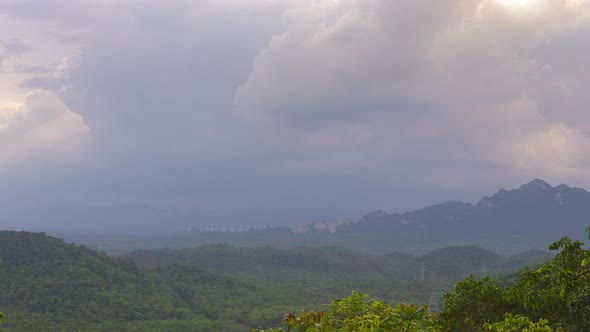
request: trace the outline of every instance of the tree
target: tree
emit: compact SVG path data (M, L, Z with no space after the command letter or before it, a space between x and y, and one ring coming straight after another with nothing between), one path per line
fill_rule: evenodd
M550 321L546 320L540 320L536 323L531 321L528 317L520 316L514 316L510 314L506 314L504 321L495 323L493 324L487 323L483 326L486 331L499 332L553 332L554 330L548 325ZM555 332L562 332L564 331L560 328Z
M427 312L427 307L402 304L392 307L375 300L366 301L364 294L353 292L350 297L333 301L327 312L305 312L300 315L291 314L285 315L286 331L324 332L341 331L381 331L404 332L431 331L452 332L456 331L467 332L590 332L590 249L584 249L583 242L564 237L550 245L549 249L557 252L553 259L538 268L532 268L523 272L518 281L512 286L503 289L492 279L486 277L478 280L473 275L457 284L454 293L445 294L445 305L443 311L437 316ZM280 332L281 328L265 332ZM590 227L586 231L590 240Z
M573 332L590 332L590 250L584 249L584 243L564 237L550 245L549 249L558 252L551 261L537 268L524 271L514 285L505 289L498 287L495 281L488 278L477 280L472 276L457 284L455 292L445 295L445 306L439 317L443 331L485 331L483 326L492 331L504 331L505 326L536 321L534 327L547 326L558 331L560 328ZM590 239L590 227L586 231ZM502 317L508 314L502 323Z
M353 292L350 297L333 301L328 311L310 312L305 312L298 316L291 313L286 315L284 319L287 331L314 332L333 332L337 331L348 332L376 332L380 331L403 332L436 331L435 327L436 323L435 316L427 311L427 306L421 306L401 304L395 307L391 307L381 302L374 300L365 300L366 295L361 293ZM272 329L264 332L277 332L283 330L277 329Z
M472 275L467 278L456 285L454 293L448 293L444 295L444 309L440 314L439 319L442 331L463 331L468 332L483 331L483 325L487 323L492 323L502 320L504 316L507 312L513 311L515 305L506 299L503 289L496 284L496 281L488 277L478 280Z
M522 305L522 309L530 317L535 319L544 318L549 320L553 327L562 327L568 331L577 332L590 331L590 250L584 248L584 243L564 237L550 245L550 250L559 251L551 261L538 269L524 272L519 281L510 290L511 296ZM590 227L586 231L590 240Z

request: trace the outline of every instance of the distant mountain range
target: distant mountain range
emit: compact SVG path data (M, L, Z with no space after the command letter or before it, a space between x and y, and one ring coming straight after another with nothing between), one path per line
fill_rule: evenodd
M512 190L502 189L492 196L482 198L476 205L452 201L410 212L389 214L382 211L376 211L363 217L355 224L342 226L341 231L363 232L370 231L382 231L390 233L409 235L431 234L437 237L443 236L467 240L510 234L516 235L537 234L548 234L553 237L565 234L578 234L590 224L590 193L583 189L570 187L564 184L554 187L539 178Z
M160 234L136 234L120 236L93 234L89 236L57 234L71 241L82 243L116 254L140 248L150 249L165 248L184 248L217 243L224 243L242 247L273 246L278 248L339 246L376 254L385 254L396 251L422 254L438 248L462 245L476 245L502 254L511 255L531 249L546 250L550 243L565 235L575 238L584 234L584 230L590 223L590 193L583 189L561 185L554 187L539 178L512 190L502 189L494 195L483 198L476 204L452 201L405 213L389 213L379 210L366 215L355 222L344 219L336 219L301 225L251 229L240 232L211 232L207 231Z
M330 230L336 236L348 239L354 243L356 238L371 238L372 245L367 244L366 249L382 248L384 251L406 247L418 248L422 246L429 248L460 244L475 244L506 253L531 248L546 248L548 242L564 235L575 236L582 233L590 223L590 193L580 188L573 188L563 184L555 187L540 179L536 179L513 190L502 189L491 197L484 197L476 204L452 201L405 213L387 213L381 210L370 213L354 223L340 224ZM339 245L344 244L338 240Z

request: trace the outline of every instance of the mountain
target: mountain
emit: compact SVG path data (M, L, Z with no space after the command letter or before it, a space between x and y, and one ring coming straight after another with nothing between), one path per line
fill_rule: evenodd
M502 189L494 195L484 197L475 204L451 201L404 213L389 213L379 210L366 215L355 222L337 220L287 227L273 227L237 232L204 231L198 232L170 232L166 234L134 234L118 235L93 233L89 236L70 234L60 234L70 241L87 244L113 254L121 254L135 249L182 248L222 243L243 247L256 247L271 246L279 248L338 246L375 254L386 254L397 250L414 254L422 254L435 249L452 246L473 245L508 255L532 249L545 250L550 243L557 238L566 235L576 238L578 234L590 224L590 193L583 189L561 185L554 187L541 179L536 179L515 189L509 190Z
M357 223L341 231L360 233L365 232L385 232L391 234L396 238L404 237L439 242L442 238L446 241L474 241L510 235L514 237L523 236L532 238L538 236L549 239L565 235L575 235L590 224L590 193L581 188L572 188L564 184L554 187L539 178L512 190L502 189L492 196L482 198L476 205L459 202L449 202L402 214L389 214L378 211L364 217Z

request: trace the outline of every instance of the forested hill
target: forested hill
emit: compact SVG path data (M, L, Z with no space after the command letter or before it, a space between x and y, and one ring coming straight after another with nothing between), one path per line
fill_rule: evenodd
M336 247L279 249L267 247L263 248L237 248L226 245L210 245L189 249L167 249L155 251L137 250L124 256L140 265L153 268L166 266L170 264L196 264L210 270L265 284L271 287L277 286L277 293L286 292L279 288L283 285L289 285L290 290L297 289L299 294L322 299L330 293L345 296L352 290L362 291L377 297L389 303L407 302L418 303L429 303L435 307L442 304L442 294L453 289L455 283L471 274L495 276L504 273L508 273L525 265L547 261L550 257L548 253L534 250L513 256L502 256L481 248L466 246L440 249L419 257L415 257L402 253L393 253L382 256L376 256Z
M244 324L246 309L241 308L252 299L256 299L252 290L236 280L208 272L196 266L172 266L156 271L149 271L138 267L132 262L113 258L82 246L76 246L40 233L1 231L0 236L0 311L6 314L8 323L0 325L0 330L13 331L46 331L91 330L110 331L114 330L157 331L165 330L192 331L246 330L251 326Z
M277 325L283 312L319 308L333 298L345 296L352 290L366 292L389 303L408 302L426 303L445 289L451 291L454 284L469 273L494 274L548 258L544 254L530 253L522 257L505 257L472 247L450 248L417 258L404 254L392 254L380 257L357 253L348 249L332 248L279 250L273 248L243 249L220 245L176 251L168 250L155 252L137 251L127 256L150 268L140 267L127 259L113 258L83 246L77 246L40 233L0 231L0 311L6 314L8 322L0 326L0 331L117 331L246 331L253 327Z
M514 256L503 256L484 249L472 246L451 247L435 250L427 254L416 257L402 253L395 253L379 256L358 252L346 248L336 247L277 249L272 247L256 248L238 248L228 245L218 244L186 249L136 250L122 257L133 261L142 266L154 268L174 264L196 264L212 271L228 274L267 274L271 271L284 272L313 273L382 274L386 271L411 272L418 276L422 266L435 267L436 272L453 267L457 272L451 277L462 277L472 273L476 274L480 271L487 271L491 274L509 272L526 264L543 262L551 258L548 253L540 250L530 250ZM385 275L397 277L396 273L392 272Z

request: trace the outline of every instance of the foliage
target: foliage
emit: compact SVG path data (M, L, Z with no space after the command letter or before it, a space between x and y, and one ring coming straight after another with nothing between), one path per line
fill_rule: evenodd
M198 322L200 331L245 330L251 327L244 318L249 308L261 305L262 300L258 300L250 286L240 281L203 270L195 266L170 266L156 270L143 269L126 260L112 258L83 246L76 246L40 233L14 232L0 232L0 308L9 318L0 330L15 331L49 331L72 330L97 331L126 330L161 330L161 326L177 325L186 327L172 330L195 331Z
M440 322L444 331L481 331L481 327L486 323L492 323L502 319L504 313L509 312L513 309L513 305L505 298L503 289L498 286L495 281L487 277L476 281L475 276L470 276L456 285L454 293L445 294L444 298L445 302L444 310L440 313Z
M531 321L528 317L520 316L514 316L510 314L506 314L504 321L498 322L493 324L487 323L483 326L486 331L501 332L553 332L554 330L548 325L549 321L541 319L537 323ZM559 328L556 332L563 332L563 329Z
M553 259L539 267L525 270L513 285L505 288L498 287L496 282L488 278L477 280L471 277L457 284L455 293L445 295L445 307L440 316L441 325L444 331L483 331L482 326L499 329L520 324L528 324L527 321L539 321L529 328L543 328L548 325L551 329L575 332L590 332L590 263L590 250L586 249L581 241L574 241L566 236L550 245L550 249L557 252ZM499 318L508 313L516 316L508 315L503 323L494 324ZM590 239L590 227L587 232Z
M567 237L564 237L550 245L550 249L558 252L552 260L538 269L530 270L523 273L519 282L507 292L522 305L522 311L533 318L541 318L549 319L555 327L562 327L569 331L590 331L590 267L588 263L590 259L590 250L584 249L582 241L575 241ZM587 232L590 239L590 227Z
M261 248L236 248L231 246L218 244L194 248L180 249L168 249L153 251L137 250L124 256L141 266L150 267L164 266L172 264L196 264L214 272L228 274L253 283L264 284L266 288L272 288L273 298L268 300L288 306L316 308L322 303L327 303L333 299L349 295L351 290L355 290L372 295L387 303L423 303L428 302L435 288L434 301L441 305L443 291L451 291L456 283L472 273L483 275L493 275L510 272L528 263L543 262L551 258L547 253L530 252L514 257L501 256L480 248L465 246L439 249L425 255L417 257L401 253L393 253L383 256L376 256L336 247L279 249L267 247Z
M487 277L480 279L472 275L456 284L454 292L444 295L444 309L437 315L428 312L426 306L388 304L412 300L422 304L436 295L432 289L445 289L465 277L468 272L499 271L526 262L521 256L517 262L474 247L449 248L418 257L401 254L392 254L381 257L362 254L340 248L304 248L285 250L271 248L247 249L219 245L179 251L137 252L130 256L151 268L139 267L129 260L113 258L84 246L78 246L41 234L21 232L0 232L0 308L9 318L0 331L53 331L68 330L101 331L123 330L128 331L237 331L259 326L280 325L281 312L296 312L304 308L314 310L283 316L286 331L392 331L397 332L432 331L498 332L525 331L534 332L557 331L590 332L590 253L581 242L565 237L553 243L550 249L558 252L551 261L539 266L525 269L518 278L511 274L509 282L499 283ZM380 300L367 300L362 293L353 292L350 296L333 301L326 311L316 311L321 303L350 294L350 289L373 293Z
M327 312L305 312L300 315L288 314L285 318L287 331L393 331L482 332L486 331L501 332L590 332L590 249L585 249L582 242L564 237L550 245L550 250L558 251L552 260L538 267L525 269L517 280L506 287L502 287L494 280L488 277L478 279L472 275L457 284L453 293L449 293L444 296L445 303L443 311L437 316L428 313L425 307L401 304L394 308L377 301L365 301L362 294L354 293L348 298L334 301ZM586 231L590 240L590 227Z
M427 306L420 307L413 305L400 304L393 308L376 300L365 301L366 294L353 292L350 297L333 301L328 311L304 312L299 316L291 313L286 315L284 319L287 331L324 332L333 332L337 331L348 332L359 332L380 331L403 332L435 331L435 316L427 311ZM280 329L272 329L265 332L272 332L281 331Z

